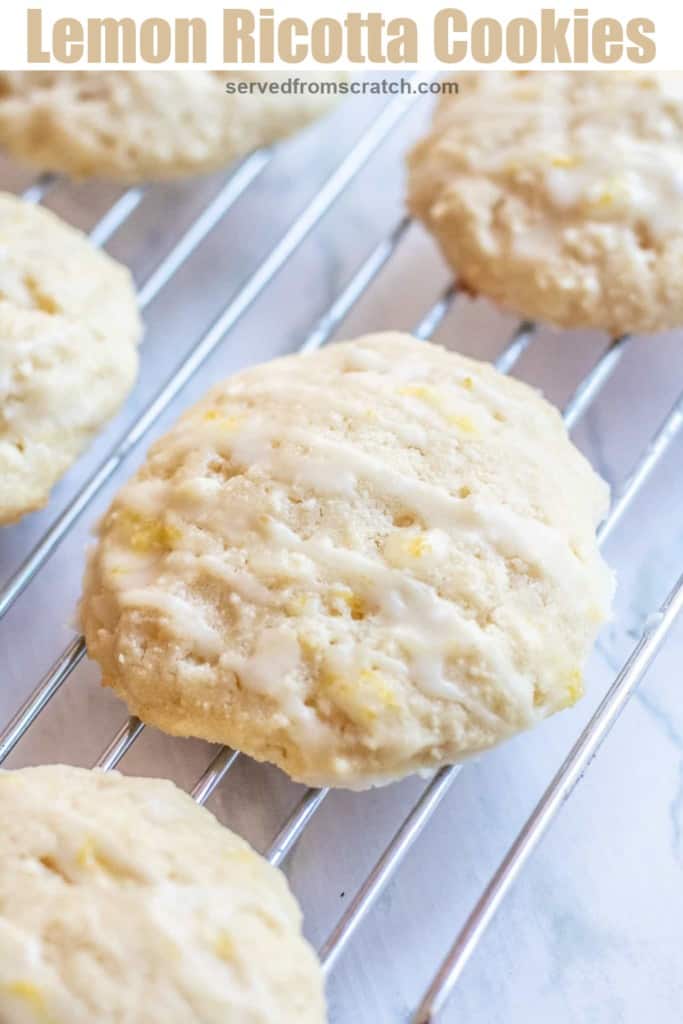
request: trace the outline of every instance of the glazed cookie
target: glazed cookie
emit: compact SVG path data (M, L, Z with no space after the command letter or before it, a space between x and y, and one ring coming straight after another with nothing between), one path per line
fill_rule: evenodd
M323 94L295 96L273 93L225 94L226 81L253 81L264 85L278 75L274 72L159 71L120 71L0 72L0 142L14 155L39 169L62 172L76 178L103 177L124 182L178 177L212 171L259 147L289 134L323 114L334 101L334 97ZM345 76L332 73L320 76L309 73L308 78L331 81Z
M472 73L459 76L460 94L442 98L430 133L409 156L409 208L434 234L465 289L488 297L528 317L567 327L597 327L615 336L630 332L653 332L683 324L683 75L667 73L549 71Z
M89 654L100 662L104 682L125 699L133 713L169 732L219 741L276 764L303 783L361 788L473 755L573 702L580 694L583 661L611 603L612 577L596 551L595 528L607 507L607 488L571 444L557 412L528 387L484 365L402 335L384 334L247 369L215 389L153 447L143 468L119 494L101 524L99 543L90 556L81 613Z
M0 192L0 439L0 524L10 523L47 502L50 490L102 424L114 414L133 385L137 370L137 344L142 330L129 271L101 252L93 248L81 233L60 221L52 213Z
M0 1018L4 1024L120 1024L125 1021L144 1024L322 1024L325 1018L322 976L314 954L301 935L301 914L282 875L169 781L125 777L60 765L0 773Z

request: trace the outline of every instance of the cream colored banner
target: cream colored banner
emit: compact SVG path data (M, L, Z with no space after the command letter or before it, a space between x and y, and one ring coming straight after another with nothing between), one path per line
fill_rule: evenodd
M177 0L126 2L47 0L39 5L4 4L0 18L0 68L158 67L297 70L336 67L360 71L441 68L452 71L467 68L540 68L674 68L681 63L679 40L683 21L678 4L659 2L598 3L583 7L563 4L545 7L529 3L477 2L453 7L431 2L387 2L361 7L352 3L291 1L276 7L223 7L213 3Z

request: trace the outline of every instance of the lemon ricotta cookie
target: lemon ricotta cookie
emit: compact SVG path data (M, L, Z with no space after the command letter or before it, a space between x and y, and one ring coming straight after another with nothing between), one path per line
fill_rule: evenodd
M11 195L0 193L0 524L10 523L47 502L50 490L95 433L114 414L133 385L137 371L137 345L142 330L129 271L92 246L83 235L46 210L24 202Z
M322 975L313 951L301 935L301 913L281 874L171 782L51 766L0 773L0 1018L4 1024L278 1024L323 1024L325 1016Z
M104 679L143 720L175 734L205 737L275 763L300 782L361 788L473 755L575 701L581 693L583 661L610 605L613 581L596 548L595 529L607 506L607 489L568 439L559 414L534 391L487 366L403 335L383 334L250 368L217 387L153 447L143 468L122 490L101 523L99 542L90 555L81 613L89 654L100 662Z
M430 134L409 154L408 207L433 233L465 289L482 294L519 313L564 327L597 327L617 336L629 332L649 333L683 324L683 75L676 73L552 71L470 73L459 76L460 95L445 95L438 106Z
M0 144L16 157L40 169L67 173L74 178L101 177L124 182L173 178L212 171L253 150L292 133L322 115L336 100L329 91L295 96L269 91L269 82L290 76L275 72L161 71L0 71ZM225 83L253 83L264 88L264 92L226 94ZM300 74L302 78L320 85L344 79L344 74Z

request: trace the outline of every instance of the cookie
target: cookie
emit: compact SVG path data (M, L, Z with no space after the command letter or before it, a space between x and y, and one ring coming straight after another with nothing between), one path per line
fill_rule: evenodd
M214 389L153 447L144 466L121 491L100 525L99 542L90 555L80 613L89 654L101 664L103 678L141 719L173 734L205 737L275 763L301 783L362 788L473 755L574 702L581 692L582 664L612 599L612 577L597 552L594 529L607 508L607 488L570 442L558 412L530 388L482 364L403 335L383 334L244 370Z
M46 210L0 192L0 434L0 524L10 523L47 502L50 490L101 426L115 413L135 381L138 363L137 345L142 330L129 271L102 252L94 249L83 235Z
M683 76L676 73L552 71L471 73L459 76L460 95L445 95L438 106L431 132L409 155L408 205L436 238L465 290L481 294L526 317L572 328L599 328L615 336L627 333L649 333L683 324Z
M323 114L334 103L335 97L326 93L299 95L265 92L226 94L226 82L251 82L265 86L279 75L274 72L160 71L8 71L0 73L0 143L13 155L41 170L61 172L75 178L100 177L130 183L148 179L167 179L208 172L229 163L252 150L290 134ZM323 82L341 79L343 74L301 76Z
M6 1024L120 1024L125 1021L147 1024L322 1024L325 1014L321 970L301 931L301 913L282 875L169 781L125 777L60 765L0 773L0 1019Z

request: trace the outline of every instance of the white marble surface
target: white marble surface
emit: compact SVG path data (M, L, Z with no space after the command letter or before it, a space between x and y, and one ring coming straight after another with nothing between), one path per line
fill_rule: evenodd
M458 985L442 1018L444 1022L590 1024L678 1024L683 1017L683 625L678 627L586 777L508 898ZM590 668L587 699L576 708L465 768L407 860L338 963L328 986L333 1024L405 1023L469 909L639 633L647 613L659 603L683 566L683 443L681 437L609 544L606 553L620 574L615 620L604 633ZM76 600L88 533L119 481L131 473L150 441L194 398L235 367L293 349L362 259L400 216L403 184L401 153L426 121L428 106L422 103L406 119L131 457L0 625L0 719L9 717L73 635L69 619ZM0 534L0 579L6 579L252 270L379 110L379 102L357 99L319 126L281 147L271 165L149 311L141 380L126 408L57 489L49 509ZM306 914L307 932L319 945L425 783L410 781L368 794L330 796L286 866ZM612 483L621 481L683 385L683 336L634 341L609 384L574 436ZM95 668L82 664L11 757L10 765L63 760L89 766L125 717L121 704L98 687ZM430 242L413 228L396 257L338 333L346 337L364 329L413 326L449 278ZM219 177L153 190L108 247L142 279L223 180ZM264 849L301 792L274 769L241 761L210 802L222 819ZM561 404L596 357L605 340L588 334L562 336L543 331L516 371ZM148 730L123 762L124 771L168 775L189 788L210 760L211 749L203 743L172 740ZM477 356L495 357L515 322L482 304L460 299L437 335L440 342ZM118 192L110 187L61 185L50 194L47 204L83 227L91 226ZM3 162L0 186L18 190L31 181L23 171Z

